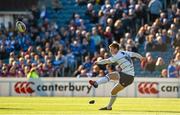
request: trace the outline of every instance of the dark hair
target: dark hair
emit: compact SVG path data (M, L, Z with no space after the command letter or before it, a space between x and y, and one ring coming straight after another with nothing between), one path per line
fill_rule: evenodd
M115 43L110 44L109 47L110 48L111 47L115 48L119 50L120 48L119 44L115 42Z

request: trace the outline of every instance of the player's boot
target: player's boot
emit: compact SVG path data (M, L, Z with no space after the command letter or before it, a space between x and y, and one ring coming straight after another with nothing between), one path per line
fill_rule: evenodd
M90 80L89 79L89 84L95 87L96 89L98 86L98 85L96 81Z
M111 108L105 107L98 109L101 110L112 110L112 106Z

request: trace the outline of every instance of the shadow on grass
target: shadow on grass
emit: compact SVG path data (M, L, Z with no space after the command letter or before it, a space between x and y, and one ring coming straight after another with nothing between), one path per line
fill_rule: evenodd
M121 110L119 111L128 112L149 112L162 113L180 113L180 111L162 111L148 110Z
M0 108L0 110L31 110L33 109L27 108L13 108L3 107L5 108Z

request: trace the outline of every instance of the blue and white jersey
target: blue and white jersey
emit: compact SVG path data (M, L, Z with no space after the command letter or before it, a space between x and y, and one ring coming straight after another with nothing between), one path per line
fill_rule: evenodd
M117 64L121 67L122 71L120 72L126 73L126 74L134 76L135 75L133 62L131 58L132 56L132 52L124 51L119 50L117 54L113 55L111 55L113 56L109 58L112 63L119 63Z

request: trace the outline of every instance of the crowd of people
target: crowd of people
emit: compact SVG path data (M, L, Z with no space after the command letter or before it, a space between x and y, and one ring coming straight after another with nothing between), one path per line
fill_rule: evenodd
M10 23L8 28L5 28L1 23L0 34L0 77L26 77L29 72L36 71L40 77L60 77L65 76L86 77L90 77L103 76L107 73L121 68L115 65L107 65L105 66L93 65L94 61L109 58L108 46L113 42L118 42L122 50L137 52L142 53L139 48L142 48L145 53L146 60L142 61L140 66L143 71L150 71L148 72L160 71L160 77L166 77L175 78L180 77L180 28L180 11L179 0L167 6L163 6L163 2L158 0L103 0L90 0L88 3L87 0L77 0L77 4L82 5L87 5L87 9L85 13L86 17L88 17L89 23L94 25L89 32L83 18L79 14L75 13L74 14L66 27L58 27L57 23L50 20L46 11L46 7L41 10L34 6L32 8L32 15L25 17L22 20L26 25L28 29L25 33L20 33L16 31L14 27ZM171 59L167 63L160 55L156 60L152 55L153 52L167 52L169 48L173 49ZM94 7L95 3L99 5L100 9L96 10ZM59 6L54 9L59 11Z

